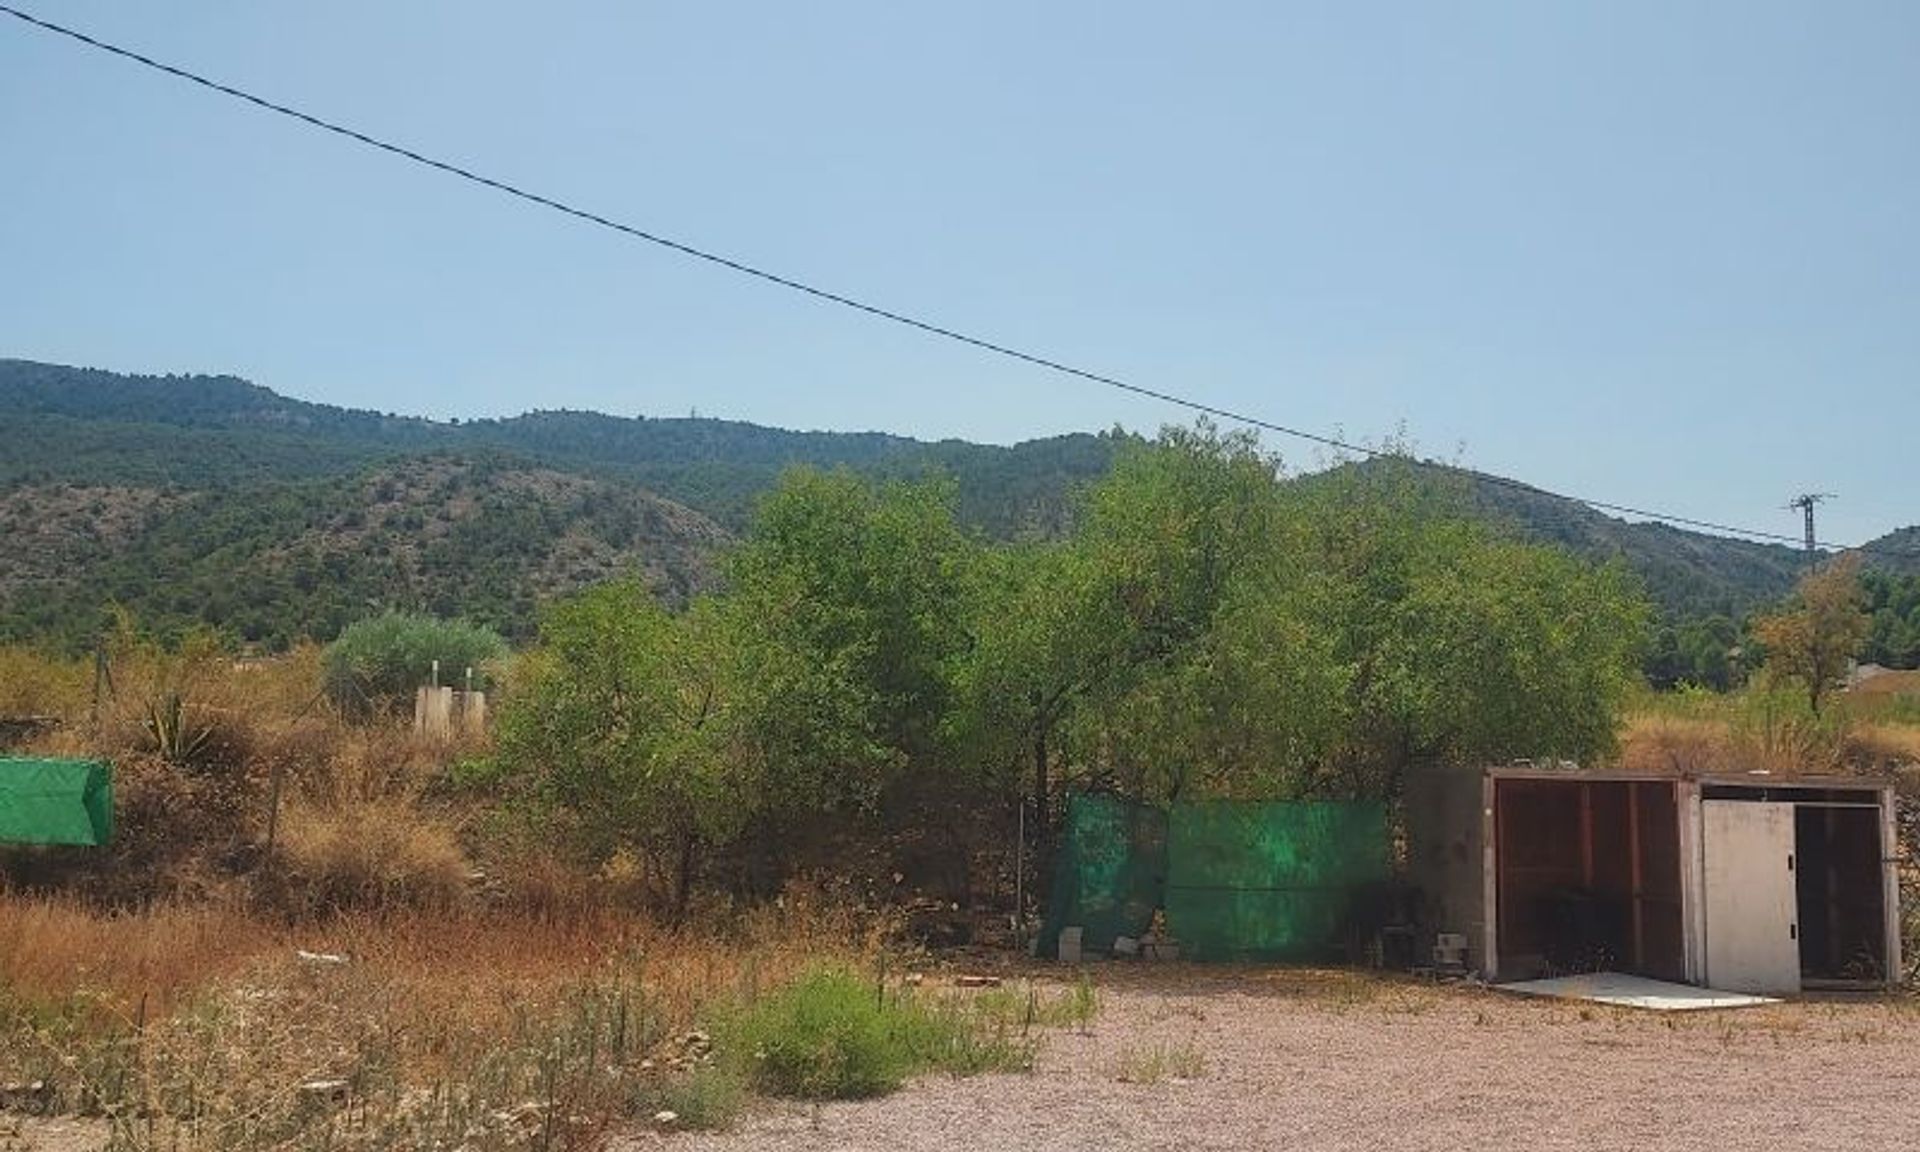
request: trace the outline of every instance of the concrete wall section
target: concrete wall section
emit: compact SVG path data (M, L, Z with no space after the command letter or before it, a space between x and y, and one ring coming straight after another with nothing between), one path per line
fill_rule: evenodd
M1485 848L1483 803L1484 773L1478 768L1423 768L1407 774L1405 798L1408 880L1420 892L1420 955L1425 955L1437 932L1460 933L1469 939L1469 966L1485 970L1489 921L1485 890Z

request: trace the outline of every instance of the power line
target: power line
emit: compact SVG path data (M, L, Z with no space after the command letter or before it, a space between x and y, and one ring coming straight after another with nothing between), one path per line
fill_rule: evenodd
M32 26L354 142L574 218L740 274L978 350L1199 413L1369 458L1383 454L1382 450L1301 429L1138 384L987 339L830 290L625 223L296 109L0 3L0 11ZM1720 523L1598 500L1562 495L1508 478L1432 461L1422 461L1493 485L1568 500L1613 513L1764 541L1801 544L1793 535ZM1819 544L1831 550L1854 550L1842 545Z

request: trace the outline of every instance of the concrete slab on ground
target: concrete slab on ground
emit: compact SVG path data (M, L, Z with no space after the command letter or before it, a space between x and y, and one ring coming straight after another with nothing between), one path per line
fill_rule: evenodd
M1499 990L1525 995L1577 1000L1658 1011L1690 1011L1747 1007L1779 1002L1770 998L1667 982L1624 973L1603 972L1573 976L1496 985Z

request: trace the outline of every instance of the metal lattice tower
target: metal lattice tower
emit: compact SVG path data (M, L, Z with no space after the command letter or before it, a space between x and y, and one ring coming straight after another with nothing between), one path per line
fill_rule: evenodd
M1812 571L1817 566L1817 538L1815 528L1815 506L1822 501L1834 498L1832 493L1803 493L1790 500L1785 507L1804 511L1804 545L1807 561L1808 570Z

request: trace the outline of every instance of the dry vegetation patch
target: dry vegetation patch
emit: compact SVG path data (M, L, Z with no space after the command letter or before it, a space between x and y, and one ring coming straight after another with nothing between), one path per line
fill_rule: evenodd
M402 1147L581 1147L607 1124L666 1099L715 1123L725 1116L732 1084L719 1081L712 1048L690 1049L686 1038L716 1015L786 984L823 958L839 957L849 971L872 970L874 939L857 920L804 907L743 918L724 931L675 934L604 910L551 921L414 911L274 925L236 908L163 906L124 915L104 915L65 900L11 896L0 898L0 1081L47 1084L46 1110L102 1118L121 1146L133 1148Z

